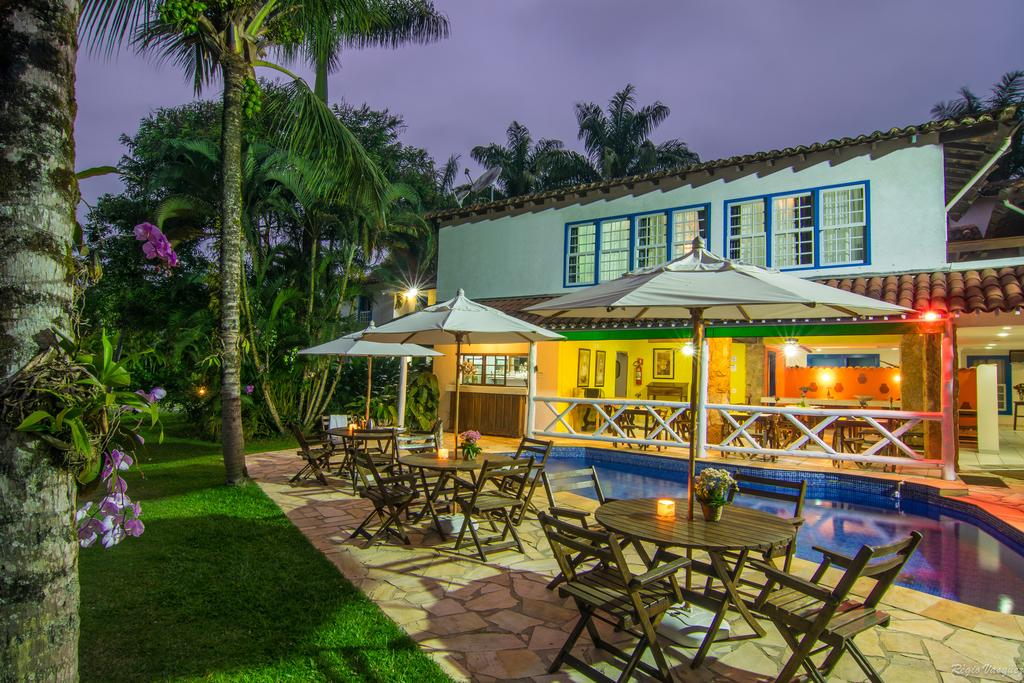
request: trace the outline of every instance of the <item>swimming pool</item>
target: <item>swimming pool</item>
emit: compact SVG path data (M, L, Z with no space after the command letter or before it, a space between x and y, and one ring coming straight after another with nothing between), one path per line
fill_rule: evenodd
M1024 615L1024 540L1019 533L966 503L939 497L931 487L847 474L772 470L770 476L788 479L808 479L808 491L804 511L805 522L798 535L797 556L817 563L821 556L811 549L816 545L854 554L862 544L880 545L905 536L912 530L922 531L924 539L897 584L987 609ZM595 448L555 447L547 468L556 471L595 465L607 496L618 498L686 496L686 460ZM717 460L698 464L698 470L710 466L764 475L764 469ZM754 507L788 516L778 503L741 501Z

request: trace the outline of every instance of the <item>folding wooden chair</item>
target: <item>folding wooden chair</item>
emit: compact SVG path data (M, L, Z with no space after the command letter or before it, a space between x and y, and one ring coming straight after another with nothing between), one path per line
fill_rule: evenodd
M735 501L738 495L740 500L747 498L779 502L784 505L787 513L792 509L792 515L789 519L797 533L804 522L802 515L807 486L806 480L794 481L779 480L750 474L737 473L733 475L740 489L731 492L729 498L730 502ZM763 561L773 564L776 559L783 558L783 570L789 572L796 549L796 532L793 537L787 542L771 547L762 554ZM760 593L765 584L765 579L754 571L754 577L749 570L739 581L740 586L753 587ZM748 598L748 606L754 606L759 595L741 590L741 594ZM722 554L728 561L737 558L737 552L727 552ZM705 585L706 592L711 586L713 579L709 577Z
M323 470L328 469L332 452L321 448L311 448L306 438L297 425L292 424L287 426L299 444L298 455L304 459L304 463L301 469L289 480L289 484L294 484L304 479L314 477L320 484L327 485L327 480Z
M593 680L606 681L612 680L574 655L571 651L585 628L595 646L610 653L625 664L617 681L627 681L637 668L661 681L672 681L672 675L657 638L656 628L664 614L677 600L675 574L689 564L688 558L676 558L638 575L632 573L623 555L622 547L627 541L614 533L583 528L557 519L541 511L539 518L558 565L567 580L558 589L562 597L572 597L581 615L549 669L549 673L556 673L565 662ZM639 640L630 654L605 641L598 632L594 620L599 620L611 625L618 631L629 633ZM581 554L596 567L580 572L576 560ZM642 662L641 658L649 648L656 666Z
M598 504L602 505L611 500L605 496L595 468L591 467L554 472L546 471L542 472L541 476L549 507L549 514L559 519L566 518L570 519L586 528L596 525L592 518L592 512L566 507L555 499L555 495L560 492L573 492L587 490L592 491Z
M521 459L529 455L533 457L533 470L528 475L526 486L525 498L526 504L517 511L512 519L517 527L522 521L527 511L537 512L536 508L532 503L532 498L545 470L546 462L550 456L553 445L553 441L538 440L524 437L521 440L516 452L513 457L517 460ZM521 484L516 476L506 476L503 482L503 490L510 493Z
M355 467L355 454L360 453L366 453L372 458L376 467L390 475L400 469L397 460L398 455L397 444L397 430L391 428L387 429L357 430L343 439L345 454L342 467L348 471L353 487L353 493L357 493L359 481Z
M807 480L787 481L749 474L735 473L734 478L740 490L730 492L730 502L734 501L738 495L742 499L749 498L780 502L786 506L786 511L793 510L789 520L798 531L804 521L802 517L807 488ZM765 553L764 560L769 561L784 556L783 570L789 572L796 547L796 534L789 542L772 548Z
M814 547L824 558L810 580L779 570L764 561L753 563L766 575L768 582L756 610L774 623L793 653L776 679L776 683L788 683L802 667L812 680L823 683L845 652L849 652L872 683L881 683L882 679L854 642L855 635L879 626L887 628L891 616L876 608L920 543L923 534L914 531L905 539L877 548L864 545L854 557L848 557L837 552ZM862 577L872 579L875 583L863 603L849 598L856 581ZM821 582L825 573L832 564L846 571L833 589ZM819 668L810 657L824 651L828 652Z
M411 473L386 477L382 477L371 453L364 451L357 451L354 455L354 465L360 481L359 494L361 498L370 500L374 507L372 511L350 536L350 540L358 536L367 538L366 548L388 534L395 536L408 546L410 542L400 517L418 499L415 476ZM367 528L375 518L380 521L380 525L372 535Z
M453 548L458 552L462 547L468 529L481 561L487 561L486 553L515 548L521 553L525 552L513 520L513 515L526 504L525 494L529 478L534 466L533 456L520 459L510 464L498 464L485 461L474 486L467 487L468 482L457 479L453 500L463 514L463 523ZM483 539L473 523L474 516L488 522L494 535ZM512 490L507 489L504 480L508 477L513 477L516 483ZM497 528L496 522L503 524L501 529ZM489 484L493 489L487 490Z

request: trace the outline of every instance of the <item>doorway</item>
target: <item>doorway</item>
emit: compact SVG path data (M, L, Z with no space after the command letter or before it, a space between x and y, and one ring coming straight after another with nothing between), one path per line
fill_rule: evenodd
M625 398L628 394L628 368L629 366L628 353L620 351L616 352L615 371L615 397L620 398Z

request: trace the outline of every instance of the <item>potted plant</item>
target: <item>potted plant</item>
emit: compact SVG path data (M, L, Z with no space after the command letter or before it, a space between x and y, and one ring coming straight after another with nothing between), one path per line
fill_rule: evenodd
M706 468L697 475L694 484L694 495L700 503L705 520L711 522L720 521L722 514L722 508L726 505L730 504L732 495L740 489L736 482L728 471L722 469Z
M478 431L472 430L467 430L459 435L462 445L463 456L468 460L474 460L482 451L482 447L477 443L482 436Z
M1013 385L1013 388L1016 393L1018 401L1024 401L1024 382Z

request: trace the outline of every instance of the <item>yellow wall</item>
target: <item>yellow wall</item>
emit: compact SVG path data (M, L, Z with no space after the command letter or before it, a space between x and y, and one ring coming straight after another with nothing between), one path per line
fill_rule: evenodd
M653 380L653 349L670 348L674 350L673 378L660 378L656 381L689 383L691 375L691 359L681 353L683 342L679 340L669 340L654 342L643 340L612 340L608 341L560 342L558 349L558 375L557 386L560 396L577 396L582 394L583 388L578 386L578 355L580 349L589 349L591 353L588 387L603 389L603 398L615 397L615 364L616 352L623 351L628 354L628 363L625 369L629 380L627 398L647 398L646 385ZM594 382L595 353L598 349L606 352L605 382L603 386L597 388ZM633 364L638 358L643 360L642 384L636 385L633 379Z
M628 392L626 398L647 398L646 384L653 381L653 349L670 348L675 349L673 378L656 380L689 384L691 379L691 358L682 353L683 340L609 340L605 341L582 341L542 342L537 344L537 361L538 369L537 396L577 397L583 394L583 388L577 386L578 350L585 348L591 350L589 387L594 388L596 351L604 351L606 355L605 380L602 396L607 399L615 397L615 353L622 350L628 354ZM450 429L451 417L448 413L450 401L449 390L455 382L455 345L438 345L434 349L446 355L433 359L434 373L438 376L441 393L440 415ZM745 398L745 344L732 344L730 401L741 404ZM464 354L494 354L527 355L528 343L515 344L487 344L465 345L461 348ZM526 394L526 388L484 387L463 387L463 391L481 391ZM538 406L536 417L537 429L543 429L554 416L543 406ZM642 384L638 385L633 382L633 362L639 358L643 359Z
M745 384L746 370L746 344L738 343L732 343L731 348L732 357L731 359L730 398L730 403L743 405L746 401L746 388Z

